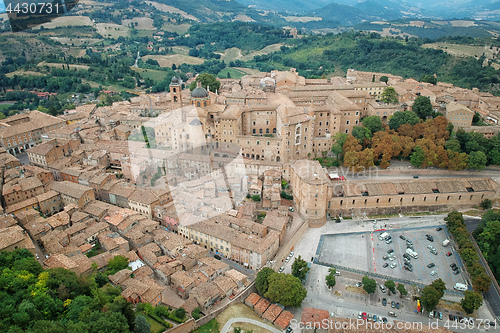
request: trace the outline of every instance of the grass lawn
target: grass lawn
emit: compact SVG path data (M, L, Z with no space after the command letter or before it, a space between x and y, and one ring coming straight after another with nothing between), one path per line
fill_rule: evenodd
M152 79L153 81L158 82L162 81L167 75L167 72L158 70L146 69L141 68L131 67L132 70L141 74L143 77Z
M14 104L0 104L0 112L1 112L6 109L10 107L10 106Z
M190 51L189 47L185 46L173 46L172 49L175 53L175 54L184 55L188 56Z
M216 319L211 320L211 321L195 330L194 333L219 333L219 324Z
M230 306L219 315L216 319L219 324L219 328L222 328L226 322L233 318L248 318L256 320L265 323L251 308L242 303L238 303ZM251 330L255 333L268 333L268 330L252 325L251 326L244 323L237 323L232 326L242 328L246 330ZM206 332L212 332L210 331L203 331Z
M166 329L165 326L164 326L154 319L148 315L147 314L143 314L148 322L150 323L151 327L151 333L161 332Z

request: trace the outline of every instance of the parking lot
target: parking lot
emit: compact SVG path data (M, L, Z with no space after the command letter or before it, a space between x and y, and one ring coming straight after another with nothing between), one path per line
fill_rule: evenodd
M452 249L451 244L446 247L442 247L442 242L449 237L444 226L441 231L437 231L435 227L409 228L386 231L392 237L392 243L387 244L385 240L379 240L378 236L385 231L355 233L340 235L324 235L319 250L318 261L328 264L333 264L363 271L377 273L390 276L396 279L407 280L424 284L428 284L440 277L445 283L448 289L452 289L455 283L464 283L463 270L457 253ZM411 258L409 262L413 268L411 272L405 269L403 255L407 248L406 240L401 239L400 235L413 242L414 251L418 253L418 259ZM451 263L456 263L461 273L454 276ZM383 259L391 248L394 252L393 258ZM433 246L438 254L432 254L427 245ZM426 238L427 233L434 238L433 243ZM446 256L446 252L452 252L451 256ZM433 262L434 267L427 267ZM429 275L435 270L435 275Z

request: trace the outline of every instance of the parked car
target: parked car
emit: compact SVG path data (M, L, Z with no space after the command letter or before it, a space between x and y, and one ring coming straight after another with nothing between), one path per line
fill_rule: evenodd
M389 310L388 315L392 317L398 317L395 315L397 314L391 311L390 312Z
M431 268L435 266L435 264L433 263L431 263L426 266L429 268Z
M447 252L446 255L448 257L450 257L452 254L452 252Z
M390 266L390 268L394 269L397 265L397 263L392 263Z
M413 271L411 267L409 267L406 265L404 265L404 269L405 269L411 272Z
M460 274L460 269L459 271L458 269L454 271L453 274L456 275Z
M286 330L285 332L288 333L294 332L293 331L292 327L289 326Z
M214 258L218 260L221 260L221 257L220 256L216 254L215 256L214 254Z
M398 302L396 302L396 309L399 309L400 307L400 303Z
M450 266L452 269L457 266L456 263L452 263L451 265L450 263Z
M386 287L382 285L379 285L379 287L382 293L386 293Z
M386 252L389 254L394 253L394 249L390 249Z
M439 232L440 231L444 228L441 227L437 227L436 230L437 231Z
M386 317L382 317L382 321L383 323L387 323L388 321Z
M358 315L358 319L362 319L363 317L363 312L359 312Z
M442 312L438 312L439 319L442 320L443 319L443 315Z
M395 301L392 301L391 304L391 308L395 308Z
M434 269L430 274L432 276L437 275L437 273Z
M401 238L399 239L406 240L405 236L401 235L399 237Z
M356 288L357 286L358 288L362 286L362 282L357 282L356 284Z
M280 270L279 268L279 273L283 272L284 270L284 266L281 266Z
M387 301L386 298L383 298L382 301L382 305L385 306L387 305Z
M377 322L378 321L378 317L375 315L373 315L373 322Z
M389 264L388 263L384 263L383 266L383 268L385 268L389 266Z

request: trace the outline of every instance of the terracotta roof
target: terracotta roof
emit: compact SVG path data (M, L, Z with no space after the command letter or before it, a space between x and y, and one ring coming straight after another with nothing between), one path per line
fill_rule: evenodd
M276 304L271 304L267 310L266 310L262 316L262 318L271 321L269 322L274 322L282 312L282 308Z
M255 304L254 309L257 314L262 315L268 308L271 304L267 299L263 298L262 298Z
M325 310L317 309L306 307L304 307L302 313L301 322L305 324L308 323L312 323L310 324L316 323L321 324L323 320L327 320L329 317L329 311Z
M54 268L61 267L69 270L73 270L78 269L78 266L74 261L62 254L52 254L50 257L43 262L45 266L50 269L50 268Z
M0 230L0 250L2 250L10 246L18 243L25 239L26 235L21 227L16 225L17 226L12 226L7 228L1 229Z
M67 181L62 181L64 182L56 182L52 184L51 189L62 194L68 195L69 196L73 198L81 198L86 192L90 190L93 191L93 189L87 186L82 185L75 183Z
M281 313L278 317L274 322L274 324L284 330L290 323L294 316L291 312L285 310L281 312Z
M61 226L68 226L70 221L70 217L68 213L63 211L63 212L58 213L46 219L46 222L54 229Z
M260 301L261 297L256 293L252 293L245 299L245 303L247 304L251 304L252 308L254 306Z

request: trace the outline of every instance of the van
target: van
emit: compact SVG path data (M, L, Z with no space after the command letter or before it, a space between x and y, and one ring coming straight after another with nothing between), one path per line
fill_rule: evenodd
M386 240L389 236L390 235L386 232L382 232L384 233L380 234L378 238L382 241L382 240Z
M411 257L415 259L419 258L418 257L418 253L409 248L406 249L406 254L407 254Z
M462 291L466 291L468 288L469 287L465 284L460 283L456 283L454 287L455 290Z
M442 246L445 247L449 245L450 241L449 239L445 239L442 243Z

